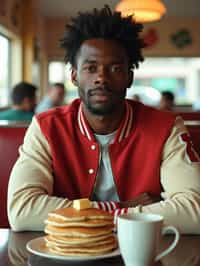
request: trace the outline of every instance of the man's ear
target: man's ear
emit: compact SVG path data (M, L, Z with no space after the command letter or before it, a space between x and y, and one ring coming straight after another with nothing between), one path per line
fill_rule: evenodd
M77 70L74 68L72 68L71 75L71 79L72 83L76 86L78 86L77 79Z
M129 74L128 81L128 87L127 88L131 87L132 83L134 79L134 74L133 70L129 70L128 76Z

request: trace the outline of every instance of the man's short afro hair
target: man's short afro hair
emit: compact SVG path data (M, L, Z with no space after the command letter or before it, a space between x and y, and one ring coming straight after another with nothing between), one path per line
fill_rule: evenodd
M139 64L139 61L143 61L142 51L141 51L144 47L144 43L139 35L143 27L141 23L137 23L133 20L132 16L124 18L119 12L112 12L108 5L99 10L95 9L90 12L78 13L78 16L71 19L71 21L66 25L64 37L61 41L61 46L66 50L65 59L65 63L69 62L74 67L76 67L76 57L79 49L83 42L90 39L99 38L114 40L119 41L124 48L126 49L129 59L130 68L137 68Z

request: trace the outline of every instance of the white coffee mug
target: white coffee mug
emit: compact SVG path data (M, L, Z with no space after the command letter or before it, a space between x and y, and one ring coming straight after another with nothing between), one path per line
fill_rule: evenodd
M136 214L128 214L120 215L117 219L117 233L120 251L126 266L147 266L154 262L159 260L163 257L169 253L174 249L178 242L180 237L178 230L173 226L167 226L163 227L163 217L159 215L153 214L138 213ZM170 231L172 231L175 235L174 241L172 243L167 249L160 253L161 254L156 255L156 246L158 243L161 236Z

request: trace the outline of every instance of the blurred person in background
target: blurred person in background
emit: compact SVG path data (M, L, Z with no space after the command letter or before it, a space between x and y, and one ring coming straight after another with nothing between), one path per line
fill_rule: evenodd
M34 114L34 110L36 105L36 93L37 87L29 83L25 82L20 82L13 88L11 96L12 102L12 107L7 110L0 112L0 120L21 121L31 121Z
M141 100L140 96L138 94L134 94L132 98L134 100L140 102Z
M64 100L65 94L65 88L63 83L53 83L48 89L47 93L41 101L37 106L36 109L36 113L38 113L46 111L51 108L62 105Z
M175 100L174 94L170 91L163 91L161 94L161 98L159 104L159 109L161 110L172 111L174 110Z

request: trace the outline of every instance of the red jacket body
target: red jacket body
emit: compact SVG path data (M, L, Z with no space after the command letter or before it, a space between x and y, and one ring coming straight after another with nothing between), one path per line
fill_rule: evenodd
M116 134L114 141L109 147L110 161L117 192L120 200L123 201L131 199L143 192L148 192L158 196L161 192L160 175L160 167L162 160L162 154L164 145L170 134L175 121L175 116L169 112L162 112L134 101L126 101L126 114ZM40 126L42 132L46 138L50 146L52 159L52 164L54 179L54 195L68 198L69 199L92 197L92 195L98 170L100 157L99 155L100 149L91 129L82 111L82 103L77 99L67 106L63 107L59 107L37 115L37 120Z

